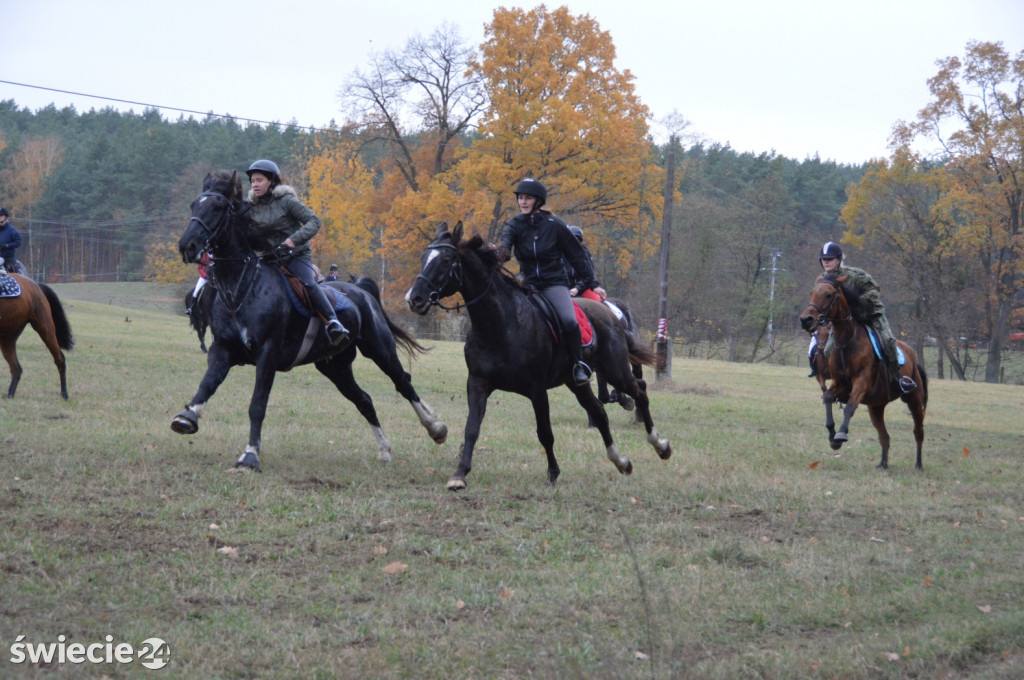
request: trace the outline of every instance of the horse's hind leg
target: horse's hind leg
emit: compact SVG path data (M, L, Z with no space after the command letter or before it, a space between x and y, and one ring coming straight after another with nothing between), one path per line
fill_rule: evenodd
M391 460L392 449L381 428L376 410L369 395L359 387L354 378L351 362L354 358L354 349L331 359L316 362L316 368L324 375L329 378L343 396L353 403L359 412L370 425L378 445L378 459L387 462Z
M881 459L877 467L881 469L888 469L888 455L891 441L884 420L884 416L885 404L881 405L869 405L868 408L871 421L877 432L878 436L878 440L881 447Z
M446 441L448 430L447 426L429 406L420 399L411 382L411 376L403 368L396 351L393 337L389 335L385 338L371 336L360 338L358 345L361 352L375 363L392 381L396 389L412 406L421 424L427 431L432 440L439 445ZM390 343L389 349L385 343Z
M666 439L661 439L654 425L650 410L649 398L646 391L646 382L642 379L637 379L629 372L623 371L621 375L615 377L609 376L610 383L622 393L631 396L635 403L637 417L643 422L647 435L647 441L653 447L660 458L666 461L672 453L670 442Z
M925 415L925 408L924 397L918 394L912 399L907 402L914 424L913 431L916 443L916 459L915 468L919 470L923 469L922 462L922 451L924 436L924 428L923 423ZM918 381L919 391L927 388L922 386L922 382Z
M631 474L633 469L632 463L628 458L621 456L612 438L607 414L600 402L594 395L587 383L580 386L568 385L579 403L587 412L591 422L596 426L601 434L608 458L622 474ZM550 432L550 425L548 421L548 432Z
M22 368L18 360L16 350L16 345L17 335L9 337L5 337L0 344L0 348L4 357L8 364L11 375L11 380L7 394L7 398L13 398L22 375Z
M31 325L39 335L50 352L59 375L61 397L67 401L68 397L66 378L66 359L60 347L54 324L49 316L32 321ZM13 391L8 395L13 397Z

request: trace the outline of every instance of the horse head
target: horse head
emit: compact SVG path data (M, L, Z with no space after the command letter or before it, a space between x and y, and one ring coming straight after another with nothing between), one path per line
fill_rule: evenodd
M426 314L430 307L439 303L440 299L455 294L461 286L461 259L459 249L463 233L463 226L461 220L450 232L447 223L441 223L436 232L434 240L427 246L421 257L421 270L412 286L406 294L406 301L412 311L420 315Z
M847 280L846 276L837 276L830 273L820 275L811 291L809 304L800 317L801 326L805 330L813 333L820 326L827 321L842 320L850 317L849 307L843 291L843 286Z
M191 214L189 222L179 241L178 248L185 263L198 263L204 251L212 251L212 244L227 237L227 227L235 215L239 214L242 196L242 185L237 171L218 171L204 178L202 193L191 203Z

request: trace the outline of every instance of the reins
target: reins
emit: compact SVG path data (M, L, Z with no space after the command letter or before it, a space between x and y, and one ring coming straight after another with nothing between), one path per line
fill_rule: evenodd
M441 301L441 293L453 279L460 290L463 284L461 261L457 256L449 269L447 278L443 283L432 290L428 296L429 304L440 308L446 311L457 311L468 307L483 299L490 290L492 283L494 272L489 273L486 286L480 294L471 300L458 305L446 306ZM444 248L450 249L458 253L458 248L452 244L444 243L432 243L426 248L434 250ZM416 280L422 279L430 286L430 280L421 273L417 275Z

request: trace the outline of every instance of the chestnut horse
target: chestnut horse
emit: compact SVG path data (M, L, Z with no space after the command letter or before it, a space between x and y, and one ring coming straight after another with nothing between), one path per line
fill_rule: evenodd
M800 317L802 327L809 332L816 332L821 325L831 322L833 329L833 348L828 358L828 367L831 383L822 396L826 412L826 424L832 449L837 451L848 438L849 423L859 404L867 405L883 453L878 468L887 469L890 440L884 421L884 410L888 404L898 398L908 405L914 424L914 434L917 446L916 469L922 469L923 424L927 403L927 378L924 368L918 364L916 355L909 345L897 340L906 362L900 367L900 376L910 376L918 386L906 394L901 391L884 361L878 359L865 326L854 320L844 287L847 277L822 274L811 291L809 304ZM843 411L844 418L839 430L835 430L832 407L835 402L845 404Z
M22 375L22 368L17 358L16 343L27 324L31 325L41 338L52 356L59 373L61 397L66 400L68 396L66 380L66 361L62 350L71 350L74 345L74 338L62 305L55 292L47 285L37 283L29 277L18 274L0 275L0 291L11 291L0 295L0 349L10 368L11 380L7 394L7 398L13 398ZM19 288L21 293L13 295Z

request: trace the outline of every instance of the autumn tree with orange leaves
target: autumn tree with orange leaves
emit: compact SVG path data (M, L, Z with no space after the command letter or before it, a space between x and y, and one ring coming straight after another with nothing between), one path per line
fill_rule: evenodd
M1002 350L1009 333L1011 315L1024 288L1024 51L1012 59L1000 43L969 42L964 56L938 60L939 72L927 82L933 99L921 110L916 121L895 126L891 144L896 150L893 172L883 168L867 175L852 197L842 217L853 233L874 236L891 247L894 264L925 254L907 228L908 221L928 228L936 243L934 253L954 253L966 263L971 285L981 290L976 306L983 312L979 324L988 343L985 381L999 382ZM915 215L916 203L900 203L894 195L884 195L905 179L904 158L912 161L911 171L921 173L919 186L934 185L941 191L925 214ZM927 143L938 143L940 150L934 161L922 161L914 150ZM941 286L928 289L931 296L945 294ZM889 219L881 219L888 210L894 213Z
M639 260L655 253L659 242L664 172L657 164L648 137L648 110L635 95L631 73L614 68L615 49L610 35L589 15L573 16L564 6L550 12L543 4L532 10L498 8L486 30L480 59L472 68L483 78L491 104L478 125L478 135L469 149L460 152L461 162L446 174L447 184L460 188L454 212L467 220L468 227L493 241L517 209L511 190L522 177L539 178L549 190L547 207L570 223L583 228L600 276L624 276Z

